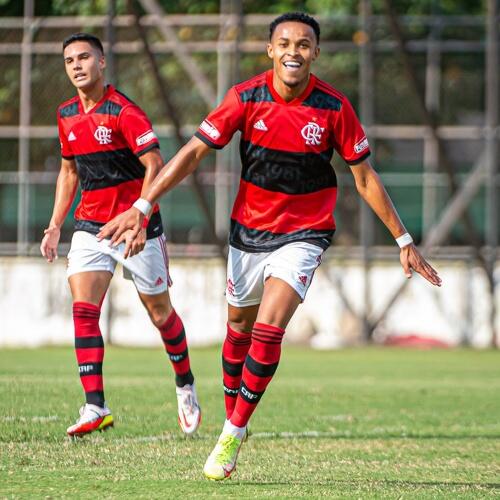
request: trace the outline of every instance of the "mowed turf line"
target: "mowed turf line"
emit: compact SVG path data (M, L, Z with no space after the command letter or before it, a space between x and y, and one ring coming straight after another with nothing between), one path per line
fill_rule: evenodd
M285 347L278 373L251 422L253 435L242 448L238 469L231 480L219 484L204 480L201 469L218 436L224 417L220 373L220 349L190 349L204 419L197 439L184 439L177 426L173 377L162 350L107 348L105 359L106 393L116 421L115 429L72 442L64 436L66 427L73 422L82 401L73 350L69 347L32 350L0 350L0 497L149 498L265 497L314 498L323 496L343 498L491 498L500 496L500 352L490 351L455 350L445 351L418 351L372 348L319 353L303 348Z

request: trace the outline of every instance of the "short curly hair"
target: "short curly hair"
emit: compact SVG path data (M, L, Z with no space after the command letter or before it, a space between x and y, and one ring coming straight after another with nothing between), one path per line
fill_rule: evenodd
M290 12L281 15L272 21L269 27L269 39L271 39L276 28L280 24L286 22L298 22L306 24L312 27L316 36L317 42L319 45L320 35L320 27L318 22L312 17L307 14L300 12Z

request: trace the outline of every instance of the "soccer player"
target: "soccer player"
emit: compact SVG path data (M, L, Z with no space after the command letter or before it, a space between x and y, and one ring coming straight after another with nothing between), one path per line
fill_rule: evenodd
M134 243L144 249L140 254L124 261L122 250L110 248L107 242L97 240L96 235L103 225L130 207L137 198L146 194L153 180L163 165L158 140L146 115L142 109L104 80L105 59L101 40L90 34L76 33L63 40L63 53L66 72L78 95L58 106L57 116L62 154L61 168L57 181L53 214L40 247L42 255L51 263L56 259L61 227L71 207L78 185L81 189L81 200L75 212L75 228L68 257L67 274L72 295L76 353L81 383L85 392L86 402L76 423L67 429L67 435L76 436L113 426L113 417L105 401L103 382L104 345L99 326L101 305L118 261L124 265L124 277L132 280L153 324L158 328L175 373L179 425L186 435L194 434L202 416L198 403L183 324L171 304L168 288L171 284L165 238L158 206L154 206L142 220L142 225Z
M226 295L228 306L227 334L222 349L223 383L227 418L217 444L205 463L204 473L208 479L221 480L229 477L235 467L239 449L245 437L247 424L278 367L285 328L298 306L304 299L322 255L330 244L335 228L333 215L337 191L336 175L330 163L334 150L350 165L358 192L377 214L401 247L400 260L406 276L411 277L412 268L433 284L439 286L441 281L437 273L422 257L400 219L378 176L368 161L370 148L364 132L348 99L333 87L311 74L310 66L319 55L320 25L311 17L302 13L288 13L277 18L270 24L270 40L266 50L273 63L273 69L231 88L220 105L203 121L195 135L161 171L151 186L131 208L102 229L98 237L110 237L115 244L123 244L130 229L136 234L151 204L195 169L209 150L224 147L238 129L242 133L240 146L242 169L240 185L231 216ZM138 248L128 241L125 247L125 256L134 255Z

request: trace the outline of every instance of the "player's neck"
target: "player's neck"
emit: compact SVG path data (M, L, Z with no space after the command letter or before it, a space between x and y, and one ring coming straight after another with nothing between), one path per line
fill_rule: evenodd
M273 72L273 86L275 90L284 101L289 102L301 95L305 90L309 83L310 77L309 73L308 78L301 82L296 86L291 87L287 85Z
M84 111L86 112L93 108L102 98L106 92L107 88L103 80L98 80L92 87L83 89L78 89L78 94L80 98Z

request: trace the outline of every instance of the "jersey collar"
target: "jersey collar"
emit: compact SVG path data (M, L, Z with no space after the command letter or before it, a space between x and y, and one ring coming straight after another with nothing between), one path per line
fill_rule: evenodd
M103 95L99 101L95 103L95 105L86 112L84 110L82 102L80 98L78 98L78 103L79 113L84 115L87 114L91 114L95 111L93 110L99 109L100 105L105 102L109 95L113 93L115 89L113 85L107 83L106 88L106 89Z
M267 71L266 76L266 83L273 98L277 103L287 106L299 106L309 95L313 89L316 83L316 78L311 72L310 76L309 81L307 86L301 94L289 102L285 101L278 93L275 89L273 85L273 69Z

